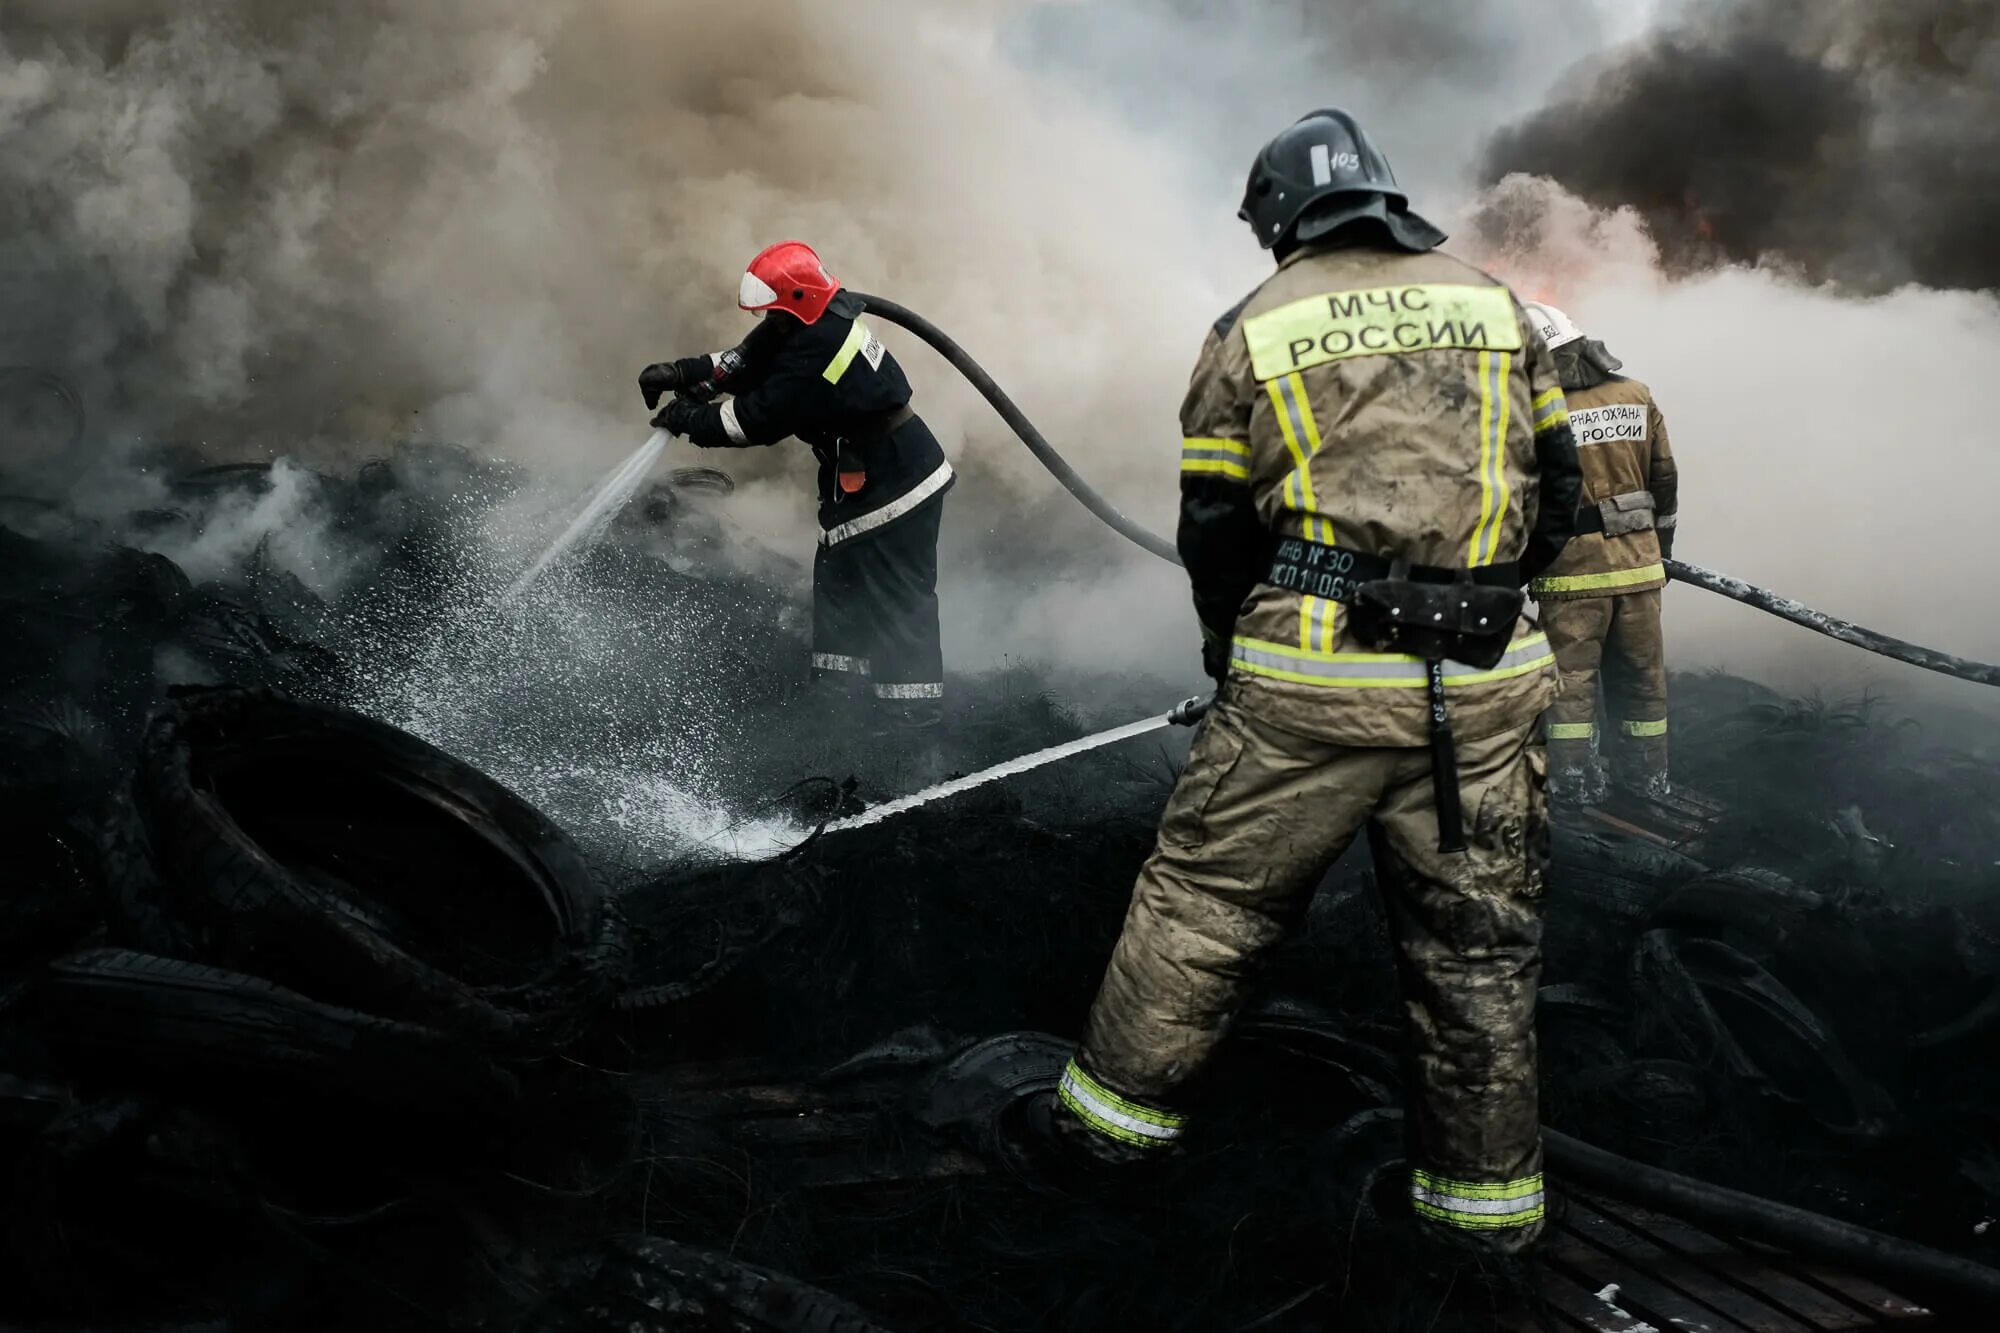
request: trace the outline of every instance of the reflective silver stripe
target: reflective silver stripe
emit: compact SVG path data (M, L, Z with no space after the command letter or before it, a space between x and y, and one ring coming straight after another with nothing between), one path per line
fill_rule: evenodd
M1316 649L1330 642L1329 623L1337 620L1337 603L1326 599L1308 596L1304 600L1309 612L1311 642L1301 646Z
M1157 1142L1169 1142L1180 1137L1182 1130L1178 1123L1165 1124L1133 1115L1107 1098L1072 1066L1065 1071L1059 1087L1059 1095L1089 1120L1099 1122L1122 1133ZM1168 1119L1163 1113L1159 1119Z
M1389 686L1421 686L1428 682L1428 669L1423 660L1405 655L1356 653L1312 653L1262 641L1237 638L1233 646L1233 660L1252 669L1263 668L1270 671L1328 681ZM1482 669L1447 660L1444 665L1446 684L1474 683L1554 660L1545 634L1536 634L1515 643L1493 667Z
M726 435L731 442L739 446L747 446L750 442L739 423L734 399L729 399L722 404L720 415L721 423Z
M1540 1212L1545 1202L1545 1191L1539 1190L1514 1198L1470 1198L1434 1191L1413 1183L1411 1196L1417 1201L1453 1214L1497 1218Z
M1184 447L1182 455L1183 462L1196 461L1222 462L1232 464L1239 468L1247 468L1249 460L1247 455L1225 450L1190 447Z
M948 461L943 461L926 479L904 495L878 509L822 532L820 544L829 547L879 528L908 513L939 492L951 481L954 474Z
M1663 516L1656 516L1654 526L1656 530L1669 530L1675 527L1677 519L1677 514L1670 514Z
M825 653L814 651L811 664L814 669L848 672L866 675L870 673L870 663L868 659L839 654Z
M943 687L941 683L917 683L883 684L879 683L874 686L875 696L880 699L898 700L943 698Z

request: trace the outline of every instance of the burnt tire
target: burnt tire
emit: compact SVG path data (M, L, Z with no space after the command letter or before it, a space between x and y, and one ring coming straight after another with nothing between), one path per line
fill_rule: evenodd
M580 1333L612 1326L630 1333L658 1333L697 1328L743 1333L888 1333L884 1327L855 1305L802 1281L713 1251L652 1237L630 1236L613 1239L598 1252L566 1264L567 1281L526 1327L534 1333Z
M461 1034L513 1050L548 1049L613 995L625 962L624 936L579 851L550 820L497 782L413 735L356 713L255 690L200 690L180 693L149 725L134 790L136 808L161 886L161 911L195 926L197 957L296 987L318 999Z
M114 949L95 949L51 963L30 1002L56 1056L74 1069L122 1078L137 1070L168 1080L207 1084L238 1080L285 1084L302 1093L432 1114L505 1106L519 1091L512 1077L467 1045L442 1033L320 1003L261 979L202 965Z

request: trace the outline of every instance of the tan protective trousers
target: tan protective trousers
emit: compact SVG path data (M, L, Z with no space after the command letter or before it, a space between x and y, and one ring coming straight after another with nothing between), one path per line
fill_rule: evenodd
M1576 784L1587 793L1593 782L1595 752L1607 757L1614 783L1641 794L1665 794L1668 773L1667 680L1661 619L1662 590L1656 589L1609 597L1543 601L1539 616L1557 657L1561 688L1550 713L1549 758L1556 782L1565 790ZM1600 692L1608 731L1616 735L1609 744L1598 744Z
M1458 746L1467 852L1440 854L1428 750L1354 748L1303 738L1247 714L1226 690L1206 720L1164 814L1154 852L1139 875L1121 935L1091 1012L1084 1044L1064 1076L1057 1129L1077 1139L1095 1139L1113 1158L1167 1145L1181 1132L1177 1093L1209 1060L1263 960L1297 926L1324 872L1366 825L1397 953L1414 1084L1409 1093L1414 1206L1421 1217L1489 1246L1514 1251L1536 1239L1543 1215L1534 1021L1547 841L1544 752L1536 724Z

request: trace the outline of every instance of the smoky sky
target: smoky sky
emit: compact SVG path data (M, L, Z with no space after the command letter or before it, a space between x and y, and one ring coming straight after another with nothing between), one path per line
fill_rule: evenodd
M1907 283L1982 290L2000 283L2000 42L2000 4L1993 0L1703 0L1674 8L1654 36L1573 70L1550 105L1493 137L1482 170L1490 182L1514 173L1550 177L1594 205L1640 210L1670 270L1689 271L1726 263L1774 263L1805 279L1872 294Z
M1216 207L1233 213L1252 154L1277 130L1313 107L1339 106L1362 118L1419 206L1442 216L1463 201L1470 162L1488 130L1538 105L1561 69L1612 41L1634 22L1632 0L1286 0L1093 0L1036 6L1020 16L1010 31L1012 47L1025 62L1067 73L1077 86L1116 110L1140 132L1173 139L1200 163L1210 199L1190 198L1189 208Z

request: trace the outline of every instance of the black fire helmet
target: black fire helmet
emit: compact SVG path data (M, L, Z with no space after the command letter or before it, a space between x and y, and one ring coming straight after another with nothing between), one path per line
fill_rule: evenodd
M1369 220L1379 225L1368 229L1379 232L1398 247L1418 253L1432 249L1444 241L1445 234L1411 210L1387 159L1348 112L1328 107L1311 112L1275 137L1261 150L1250 171L1239 216L1251 225L1261 246L1283 252Z

